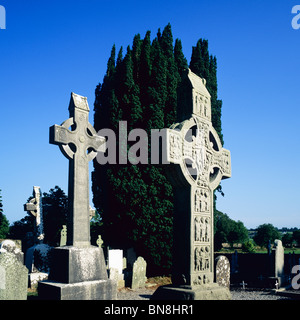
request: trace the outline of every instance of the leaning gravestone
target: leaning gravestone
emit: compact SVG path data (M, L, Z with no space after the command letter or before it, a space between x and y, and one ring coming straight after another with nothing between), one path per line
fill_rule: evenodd
M231 161L230 152L223 148L216 130L212 127L211 116L211 97L205 86L206 82L188 69L178 90L177 118L179 123L172 125L170 129L166 129L163 138L163 151L162 158L169 173L169 178L174 188L174 231L172 285L159 287L151 299L188 299L192 300L213 299L230 299L230 293L228 289L221 287L214 283L213 218L213 191L219 184L221 180L231 176Z
M136 289L144 287L147 279L146 274L146 269L147 265L146 261L141 257L137 257L139 258L134 262L133 266L132 275L132 282L131 289L135 290Z
M68 193L69 207L67 225L67 245L62 247L58 247L53 250L52 261L49 278L51 281L40 282L38 288L40 299L67 300L115 300L117 291L115 282L108 279L104 256L102 248L91 246L90 241L89 179L89 163L96 155L102 145L105 145L105 138L98 136L90 123L88 122L89 110L87 98L72 93L69 108L70 118L64 122L61 126L55 125L50 128L50 143L58 145L63 154L69 159L69 186ZM100 151L105 151L104 147Z
M2 252L0 255L0 300L27 300L28 276L28 269L20 262L15 254L10 252Z
M230 289L230 263L227 257L223 256L218 256L215 260L215 282L221 286Z

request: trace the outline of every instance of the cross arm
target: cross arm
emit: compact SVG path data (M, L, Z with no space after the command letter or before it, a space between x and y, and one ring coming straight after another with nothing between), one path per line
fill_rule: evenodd
M73 142L72 136L72 132L63 126L53 125L55 126L50 127L50 138L49 142L52 144L59 145L63 144L65 145Z
M167 129L166 132L166 150L167 148L166 157L167 163L180 164L181 164L182 160L182 155L183 141L182 136L180 132L172 129Z
M24 211L28 211L29 212L34 216L36 216L36 214L35 210L37 210L37 205L34 203L35 201L34 197L33 199L31 199L29 203L25 204L24 205Z

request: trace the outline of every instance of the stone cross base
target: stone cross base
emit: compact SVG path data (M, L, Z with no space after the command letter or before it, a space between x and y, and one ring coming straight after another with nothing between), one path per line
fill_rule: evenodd
M198 286L180 286L168 285L159 287L154 293L151 298L151 300L231 300L231 296L230 292L228 288L222 287L215 283L211 283L213 284Z
M115 281L111 280L97 280L95 281L89 281L71 284L58 283L54 282L40 282L38 290L40 298L44 300L116 300L116 293L117 295L116 285Z
M52 259L52 265L49 276L49 281L40 282L38 288L39 298L47 300L115 300L117 293L117 285L115 281L108 279L104 257L102 248L91 246L87 248L79 248L71 246L54 248Z

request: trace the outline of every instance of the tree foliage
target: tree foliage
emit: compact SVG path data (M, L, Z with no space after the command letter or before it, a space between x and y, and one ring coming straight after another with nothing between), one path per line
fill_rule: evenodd
M259 226L258 226L256 235L254 236L254 240L256 243L258 245L262 247L267 247L270 240L272 244L273 243L275 239L281 239L281 237L280 233L277 228L276 228L271 224L263 224Z
M51 246L58 246L60 242L60 232L64 224L65 226L67 222L68 202L68 198L64 192L59 186L54 186L56 187L50 189L48 193L43 193L42 203L43 209L43 215L44 231L45 235L44 242L45 243Z
M5 215L4 216L3 209L2 198L1 193L1 189L0 192L0 239L5 239L9 231L9 222Z
M230 243L231 245L235 243L243 243L248 240L248 231L244 225L241 221L235 221L229 218L228 215L216 210L215 215L215 235L214 242L215 250L218 250L222 248L222 243Z
M124 141L124 136L133 129L140 128L146 130L149 138L151 129L167 128L176 121L177 97L177 88L181 80L181 76L188 65L183 53L181 41L177 38L174 44L171 25L167 24L162 33L159 29L156 36L151 42L151 34L149 30L142 40L140 33L134 37L132 47L128 47L124 56L122 47L117 54L115 44L112 48L103 82L96 87L94 109L94 126L97 131L104 128L112 129L116 134L117 162L127 156L131 147L135 143ZM173 190L162 167L153 165L131 164L101 165L95 160L92 181L93 198L94 204L102 219L103 225L103 236L104 242L112 247L125 248L134 247L138 255L142 255L147 261L149 266L160 267L159 271L170 270L172 242ZM216 59L208 54L207 42L200 40L206 45L205 56L201 57L203 64L196 69L196 62L191 62L190 66L195 73L206 78L208 87L211 91L213 107L212 111L215 124L219 123L217 130L221 138L220 112L216 113L218 105L220 111L221 105L217 99ZM151 150L150 141L143 144L150 156ZM127 121L127 128L119 128L119 121ZM197 60L198 53L194 52L192 59Z

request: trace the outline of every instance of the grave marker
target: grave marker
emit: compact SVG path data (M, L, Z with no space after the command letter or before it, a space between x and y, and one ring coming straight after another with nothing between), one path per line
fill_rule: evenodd
M102 146L105 145L105 138L97 136L95 130L88 121L89 111L87 98L72 93L69 106L70 118L64 122L61 126L55 125L50 128L50 143L57 145L69 161L69 177L68 200L69 206L67 226L67 245L63 247L58 247L53 250L52 261L52 265L49 276L50 282L39 282L39 296L43 299L68 300L112 300L116 298L116 283L108 279L104 257L102 248L91 246L90 241L90 218L89 195L89 173L88 164L97 154L99 150L105 151Z
M90 246L90 216L89 193L89 170L88 163L95 158L97 154L97 150L101 150L105 151L105 138L97 135L95 130L88 121L89 109L86 98L72 93L69 108L70 118L61 124L61 126L55 125L50 128L50 143L59 146L61 151L69 161L69 185L68 189L69 207L67 230L67 245L78 247L86 247ZM71 126L72 131L68 130Z
M218 256L215 260L215 273L216 283L220 284L219 285L227 288L230 289L230 263L227 257L223 256Z
M17 256L13 253L9 252L2 252L0 255L0 300L27 300L28 275L28 269L19 261Z
M42 243L44 238L43 223L42 202L42 195L40 187L34 185L33 190L33 198L30 199L29 203L28 203L24 205L24 211L28 211L31 215L35 217L35 225L34 232L35 242L38 243Z
M133 266L132 275L132 282L131 289L135 290L136 289L140 288L145 287L146 279L147 281L146 274L146 270L147 264L145 260L141 257L137 257L139 258L134 262Z
M220 139L211 122L211 97L205 86L206 82L195 74L188 70L178 91L178 122L167 129L164 136L166 149L163 155L165 163L171 163L166 166L169 172L169 178L174 187L174 240L172 281L173 287L160 287L154 295L153 299L159 299L165 296L177 299L179 294L190 299L219 299L229 298L230 294L225 288L221 288L214 283L213 248L213 193L222 179L229 178L231 174L231 161L230 152L222 147ZM181 294L176 286L182 289Z

